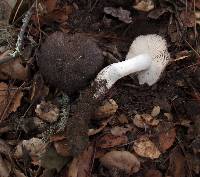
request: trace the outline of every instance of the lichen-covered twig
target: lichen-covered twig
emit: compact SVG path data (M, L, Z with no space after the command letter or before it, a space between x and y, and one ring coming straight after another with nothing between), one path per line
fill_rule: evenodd
M25 32L30 20L33 13L33 9L35 8L36 2L36 0L31 7L27 12L25 15L25 16L22 21L23 23L20 30L17 41L16 46L14 51L4 58L3 57L0 61L0 64L3 64L11 60L16 58L16 57L20 55L21 52L23 47L24 37Z
M70 107L69 106L69 99L67 95L63 93L61 97L58 101L59 101L60 107L61 108L60 111L59 120L56 122L47 127L47 128L43 133L38 136L38 137L42 137L42 139L44 142L48 142L50 137L51 136L59 132L60 132L64 131L65 126L68 122L69 112Z

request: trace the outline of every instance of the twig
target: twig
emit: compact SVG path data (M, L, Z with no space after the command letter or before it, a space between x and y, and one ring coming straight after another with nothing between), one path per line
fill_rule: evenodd
M23 47L24 37L25 32L27 27L32 15L34 7L35 7L36 3L37 2L34 2L31 7L27 12L25 16L22 21L23 23L19 33L16 45L15 50L14 52L9 54L9 55L4 58L3 58L0 60L0 64L3 64L10 61L10 60L14 59L18 56L19 56Z

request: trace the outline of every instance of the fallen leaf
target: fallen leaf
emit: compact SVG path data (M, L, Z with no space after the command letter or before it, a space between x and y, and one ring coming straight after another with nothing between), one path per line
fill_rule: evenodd
M121 7L117 8L111 7L104 7L104 13L111 15L111 16L116 17L121 21L125 23L131 23L132 21L132 17L130 17L130 11L122 9Z
M57 106L52 104L51 102L47 102L43 101L39 104L38 104L35 110L35 111L37 115L38 116L43 120L51 123L56 122L59 117L59 110Z
M125 144L129 141L128 140L127 136L123 135L124 136L115 136L111 134L106 134L100 138L97 142L97 147L104 148L109 148L117 146L124 144Z
M31 117L22 118L22 124L20 126L26 133L30 133L34 131L38 131L40 132L44 130L47 126L50 126L47 123L36 117L29 116Z
M200 25L200 11L196 11L195 13L196 21L197 24Z
M180 39L179 32L180 34L180 30L178 29L176 21L173 19L172 18L172 22L169 24L168 29L168 34L170 37L171 42L176 43L176 44L179 43ZM166 109L166 111L170 111L170 109ZM166 106L170 108L170 106L168 105ZM166 102L166 101L164 98L163 100ZM161 102L162 103L163 103L162 99Z
M150 10L154 9L154 5L155 7L154 2L153 0L135 0L135 2L133 6L133 8L139 11L149 12Z
M112 169L113 167L121 170L127 172L125 173L132 174L138 172L140 168L140 161L131 153L127 151L113 151L106 153L100 160L100 161L104 167L109 168L107 169Z
M67 21L69 16L73 11L74 10L72 6L64 6L63 8L59 8L59 9L53 11L52 15L50 14L44 18L47 20L50 20L51 17L54 17L51 19L59 23L62 23Z
M121 114L121 115L117 117L117 118L121 124L128 124L128 120L126 115L125 114Z
M50 169L44 169L42 175L39 176L42 177L55 177L56 173L56 171L57 170L53 169L48 170ZM59 177L65 177L67 176L62 176L62 175Z
M23 154L23 150L22 146L28 151L30 156L34 159L36 157L40 157L43 152L44 154L45 150L47 144L42 141L41 139L37 138L32 138L28 140L23 140L22 142L17 145L16 149L14 154L15 158L22 158Z
M50 136L50 142L52 142L61 141L65 139L65 136L62 134L61 136L58 132L58 134L54 134Z
M163 152L164 152L172 146L175 140L176 136L176 129L174 128L171 129L166 132L162 132L164 133L159 134L159 147L162 153Z
M11 170L11 166L9 162L3 159L1 155L0 156L0 176L3 177L9 177L10 175Z
M47 10L47 12L51 12L56 8L57 0L47 0L43 1L43 2Z
M115 114L118 108L118 106L116 102L112 99L108 99L110 100L105 101L102 106L100 106L97 110L95 114L95 117L102 119L100 118L106 118L111 116Z
M56 150L57 153L62 156L66 157L70 155L70 150L65 140L61 140L63 141L58 141L54 142L54 146Z
M169 172L171 176L176 177L184 177L186 176L185 165L186 165L185 162L185 157L178 151L180 150L176 150L174 151L170 154L169 167Z
M148 128L150 126L157 126L159 124L159 120L158 120L150 115L151 114L141 114L143 115L136 114L133 120L134 125L140 128Z
M189 163L189 165L191 168L191 169L195 174L199 175L200 171L200 157L194 154L188 154L190 153L186 154L187 163Z
M12 78L13 79L26 80L28 76L28 67L24 67L21 63L21 59L20 58L16 58L16 59L10 61L6 63L0 65L0 79L5 80ZM7 51L0 55L0 61L7 56L8 56L11 51L7 50L9 51Z
M11 147L2 139L0 139L0 152L1 154L10 155L11 153Z
M11 107L12 109L11 108L12 112L16 112L18 107L21 105L21 100L23 96L23 92L18 92L15 96L14 101L13 99L13 103Z
M154 117L158 116L160 113L160 107L158 106L154 106L154 107L151 113L151 116Z
M62 23L67 21L69 17L70 13L71 15L74 10L73 7L74 6L66 5L64 7L56 9L51 12L44 15L41 20L42 20L44 24L49 24L53 22L55 22Z
M195 138L190 145L191 149L193 150L194 154L196 154L200 153L200 136L199 137L198 135L200 135L198 132L198 134L196 138L195 136ZM199 127L198 124L197 126ZM196 123L196 122L195 121L195 123Z
M112 118L112 117L102 122L100 127L96 129L89 129L88 134L88 136L92 136L100 132L105 128Z
M148 16L149 18L157 20L158 19L164 14L170 11L169 10L168 8L157 8L155 9L150 12L149 12Z
M180 122L176 123L176 125L179 125L184 126L190 128L191 126L191 122L193 121L186 119L181 119Z
M133 148L136 153L140 156L145 157L152 159L154 159L159 158L159 157L161 154L159 150L153 142L147 137L143 137L145 136L141 137L134 142Z
M68 173L67 177L77 177L78 171L78 165L79 159L78 158L74 158L69 167Z
M0 3L0 24L2 24L7 25L9 20L9 17L11 13L12 9L12 4L10 4L8 0L1 0ZM16 3L16 0L15 1Z
M37 73L37 74L34 75L33 82L31 97L31 101L36 101L47 96L49 92L49 89L46 85L45 87L44 81L42 77L42 75Z
M69 167L68 173L68 177L86 177L91 176L92 167L91 167L93 162L94 150L94 146L91 144L89 147L84 150L84 152L77 157L75 157Z
M11 112L15 112L20 105L21 104L21 100L23 95L23 91L22 93L18 88L12 86L8 87L9 86L5 83L1 82L0 85L0 103L1 107L0 108L0 112L1 120L4 120Z
M145 171L145 177L162 177L162 175L160 171L158 170L153 169L149 169L146 173Z
M147 124L146 126L145 123L141 116L142 115L136 114L134 117L133 121L134 125L140 128L147 128Z
M27 177L23 174L25 173L23 173L19 170L15 169L13 170L15 175L17 176L15 177Z
M195 3L195 7L199 9L200 9L200 1L196 1Z
M69 160L68 158L61 156L58 154L57 153L53 146L49 146L46 150L45 153L42 154L40 158L41 163L40 161L41 166L45 168L46 169L56 169L58 173L61 170Z
M120 136L125 135L129 130L130 132L132 128L131 127L127 128L116 126L111 129L111 134L115 136Z
M168 120L171 121L173 120L173 115L170 113L164 113L164 116L167 117Z
M184 26L187 27L194 27L196 22L195 23L196 19L194 12L190 11L187 11L183 10L180 15L180 17Z

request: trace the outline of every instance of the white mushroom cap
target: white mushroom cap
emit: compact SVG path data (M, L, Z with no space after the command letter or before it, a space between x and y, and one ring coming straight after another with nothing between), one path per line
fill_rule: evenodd
M151 34L149 35L142 35L136 38L133 42L126 57L126 59L130 59L134 57L145 53L150 55L152 58L152 62L150 67L144 71L138 72L138 76L139 84L143 84L146 83L151 86L152 85L157 82L165 68L169 61L170 57L170 55L167 49L167 44L165 40L160 36L155 34Z

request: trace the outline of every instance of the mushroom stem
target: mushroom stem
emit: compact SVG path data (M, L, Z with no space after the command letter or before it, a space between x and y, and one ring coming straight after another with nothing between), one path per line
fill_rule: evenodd
M97 98L105 94L106 90L109 90L114 84L117 81L123 77L124 77L130 74L145 70L149 68L151 64L152 60L151 56L148 54L142 54L137 56L121 62L115 63L112 64L106 67L99 72L94 82L95 83L97 83L97 89L95 93L94 94L94 98Z

